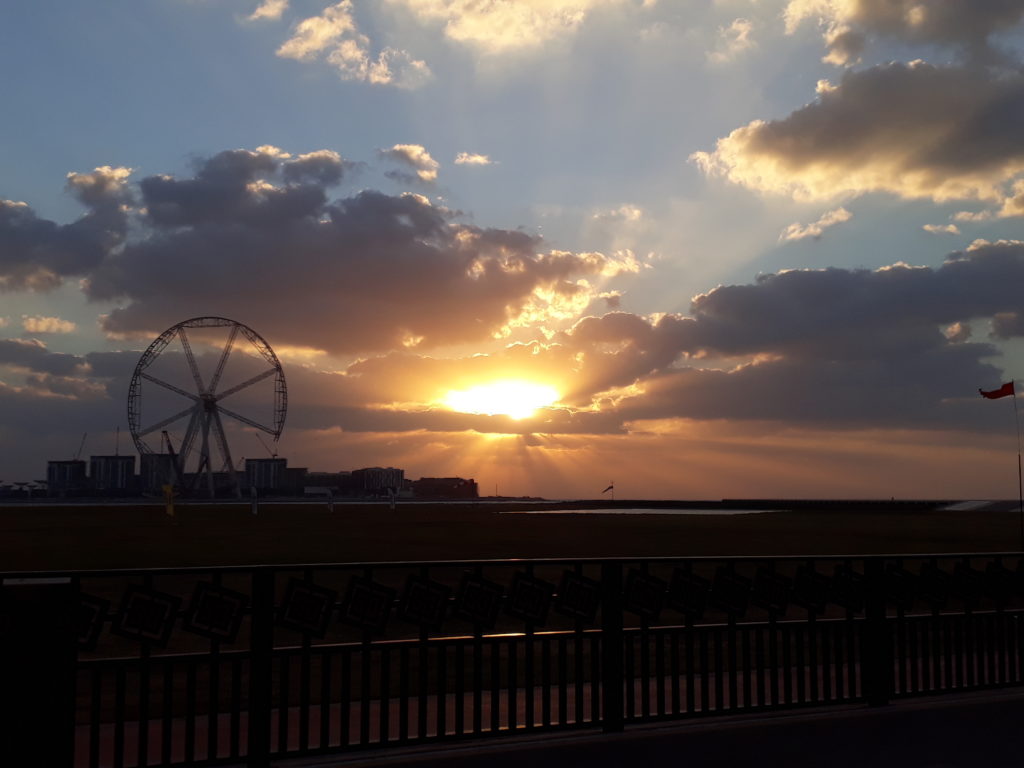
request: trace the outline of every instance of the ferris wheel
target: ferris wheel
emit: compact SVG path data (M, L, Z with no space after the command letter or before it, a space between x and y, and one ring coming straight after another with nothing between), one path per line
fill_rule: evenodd
M258 333L240 322L220 317L207 316L188 319L167 329L150 344L137 363L130 384L127 404L129 428L139 454L168 453L175 484L196 483L205 473L209 495L215 495L215 472L226 473L235 493L241 493L228 435L238 440L249 430L270 435L276 445L281 434L287 411L287 389L283 368L271 347ZM183 426L185 430L174 447L170 432ZM221 383L245 376L240 382L223 388ZM233 376L224 377L230 357ZM198 357L191 342L204 350ZM219 469L214 463L214 453L219 454ZM223 402L233 397L230 409Z

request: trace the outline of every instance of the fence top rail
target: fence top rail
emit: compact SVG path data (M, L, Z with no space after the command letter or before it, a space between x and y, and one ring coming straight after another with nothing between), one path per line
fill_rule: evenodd
M517 566L630 564L637 563L655 564L659 563L754 562L858 561L944 559L969 559L1023 557L1023 551L988 552L855 554L782 555L637 556L552 558L509 558L409 561L335 562L196 566L52 570L0 571L0 580L7 581L61 578L92 578L143 575L184 575L214 573L286 572L301 570L377 570L423 568L452 568Z

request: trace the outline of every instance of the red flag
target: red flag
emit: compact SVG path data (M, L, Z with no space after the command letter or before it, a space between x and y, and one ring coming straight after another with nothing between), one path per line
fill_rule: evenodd
M614 484L611 484L602 491L602 494L610 490L613 490L614 486Z
M990 391L984 391L979 388L979 393L984 397L988 399L996 399L1008 396L1014 396L1015 393L1013 380L1004 384L1000 388Z

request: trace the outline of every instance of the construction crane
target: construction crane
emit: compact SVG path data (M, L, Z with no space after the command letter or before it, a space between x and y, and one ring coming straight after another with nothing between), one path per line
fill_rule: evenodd
M80 458L88 433L83 433L78 449L74 455L73 459L77 462Z

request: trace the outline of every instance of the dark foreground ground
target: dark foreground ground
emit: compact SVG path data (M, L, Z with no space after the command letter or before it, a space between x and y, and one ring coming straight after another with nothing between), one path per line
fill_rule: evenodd
M157 505L65 505L0 507L0 571L165 566L550 557L837 554L1009 551L1019 549L1019 518L1013 505L1000 511L953 511L899 504L802 505L800 509L733 516L576 514L502 514L499 510L523 510L524 505L467 504L401 504L393 511L386 505L337 505L331 513L324 504L262 504L258 517L251 514L248 505L179 505L172 519ZM641 506L643 502L619 502L619 506Z
M951 768L1018 768L1024 764L1018 728L1024 713L1024 696L1017 690L901 702L877 709L854 705L846 709L691 722L669 726L634 728L618 735L576 735L540 738L532 742L522 738L487 744L478 742L464 747L427 749L346 760L320 759L293 765L321 768L567 768L618 768L622 766L684 766L691 768Z

